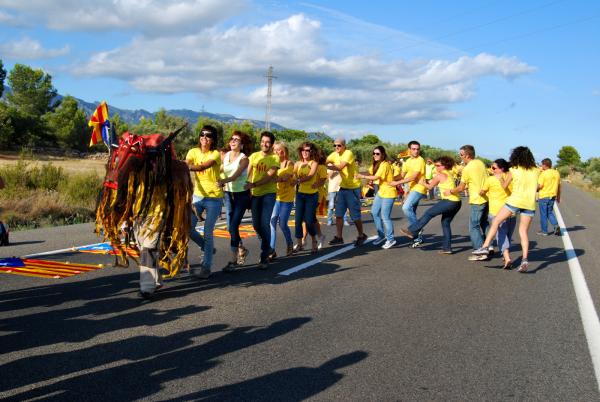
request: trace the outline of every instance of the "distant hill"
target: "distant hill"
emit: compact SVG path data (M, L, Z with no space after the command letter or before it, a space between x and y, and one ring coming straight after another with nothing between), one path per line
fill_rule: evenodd
M206 112L199 112L187 109L176 109L172 110L166 110L167 114L181 117L187 120L192 124L196 123L199 117L204 117L216 120L225 123L242 123L248 121L255 127L261 129L265 128L265 122L261 120L239 118L229 114L218 114ZM138 124L141 118L150 119L154 119L155 112L150 112L143 109L134 110L126 109L122 109L112 106L108 102L109 110L109 114L119 114L122 120L130 124ZM80 107L84 110L88 117L92 115L100 102L93 103L74 97L78 103ZM282 130L286 128L276 123L271 122L271 128L278 130ZM10 86L5 85L2 99L11 92ZM60 100L65 96L58 94L56 99Z
M225 123L241 123L248 121L255 127L261 129L265 127L265 122L260 120L247 119L239 118L229 114L217 114L206 112L199 112L187 109L174 109L172 110L165 110L167 114L184 118L192 124L196 123L199 117L210 118ZM109 114L118 114L126 122L130 124L137 124L141 118L150 119L154 119L155 113L140 109L136 110L122 109L109 105ZM80 106L90 117L100 102L91 103L78 98L75 98ZM276 123L271 122L271 128L279 130L286 128ZM62 99L62 95L59 95L59 99Z

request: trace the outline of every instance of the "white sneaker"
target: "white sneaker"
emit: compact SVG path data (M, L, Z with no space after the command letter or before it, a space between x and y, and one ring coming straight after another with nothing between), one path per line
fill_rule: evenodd
M325 239L325 235L321 235L318 240L318 250L321 250L323 246Z
M377 238L377 239L373 241L373 245L379 245L383 243L383 242L387 240L383 237L381 238Z
M382 247L382 249L388 249L392 247L397 243L395 239L394 239L390 241L389 240L385 242L385 243Z

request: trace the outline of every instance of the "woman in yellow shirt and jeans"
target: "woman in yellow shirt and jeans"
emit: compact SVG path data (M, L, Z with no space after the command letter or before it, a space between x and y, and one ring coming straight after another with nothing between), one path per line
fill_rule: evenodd
M289 152L287 146L282 142L277 141L274 145L274 152L279 158L280 166L277 172L277 185L276 200L271 217L270 224L271 235L270 244L271 251L269 255L270 261L276 257L275 247L276 247L277 224L280 227L285 239L287 246L286 256L293 254L293 242L290 229L288 223L291 212L294 205L295 192L294 169L294 164L289 158Z
M504 159L498 159L493 162L491 167L493 175L487 177L485 183L480 191L480 195L488 197L489 209L488 219L491 224L506 202L511 193L511 190L507 179L509 168L509 163ZM502 253L504 260L504 264L503 269L512 269L512 262L509 251L516 221L514 216L509 216L506 220L499 225L496 235L496 241Z
M512 183L512 192L505 204L493 221L482 247L472 252L475 255L489 255L489 247L501 223L516 213L520 213L519 226L519 232L523 256L518 271L523 273L528 271L528 255L529 247L528 232L530 225L535 213L539 171L536 165L534 157L528 147L520 146L512 150L509 163L511 165L507 179L508 184Z
M295 230L295 236L297 240L296 250L302 250L303 231L302 224L304 221L308 233L312 239L312 253L316 253L318 249L315 224L317 203L318 203L318 190L316 184L318 163L316 159L317 155L317 148L312 142L303 142L298 149L300 155L300 159L295 165L294 170L297 180L298 189L296 193Z
M218 183L220 175L221 157L219 152L216 148L217 129L210 125L204 125L201 130L199 137L199 147L192 148L187 152L186 160L194 182L193 207L196 213L192 213L190 238L204 251L200 269L192 269L192 275L205 279L210 276L213 257L213 250L214 246L213 235L215 224L221 212L223 201L223 190ZM204 222L204 236L200 235L195 229L198 217L206 210L206 218Z
M451 241L452 236L451 223L455 216L461 208L462 202L459 196L450 192L456 187L455 179L451 169L454 165L454 160L450 157L446 156L442 156L434 160L434 166L436 171L433 178L427 183L423 177L419 182L429 190L438 185L441 199L435 204L424 212L424 214L415 222L406 228L401 228L402 232L412 239L418 235L429 221L437 215L441 215L441 221L443 233L442 250L439 251L440 254L452 254Z

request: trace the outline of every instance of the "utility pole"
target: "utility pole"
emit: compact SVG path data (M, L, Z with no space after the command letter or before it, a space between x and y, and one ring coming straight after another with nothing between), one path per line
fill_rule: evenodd
M273 68L274 67L270 66L267 71L267 76L266 74L268 84L267 95L267 101L265 119L265 130L270 131L271 108L272 88L272 80L278 78L273 75Z

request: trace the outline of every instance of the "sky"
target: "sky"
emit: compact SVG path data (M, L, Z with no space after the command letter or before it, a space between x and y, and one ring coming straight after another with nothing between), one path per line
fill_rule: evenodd
M183 108L261 120L265 118L268 67L273 65L272 121L290 128L324 132L333 137L357 138L370 132L393 144L412 140L446 149L456 149L465 144L474 144L477 154L492 159L509 156L512 147L529 145L538 161L547 156L554 160L563 145L574 145L584 160L600 154L600 1L554 0L396 1L160 0L0 0L0 59L8 71L18 62L49 72L59 93L92 102L106 100L110 107L153 110Z

